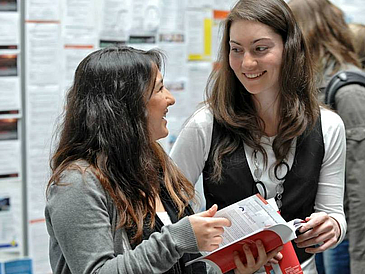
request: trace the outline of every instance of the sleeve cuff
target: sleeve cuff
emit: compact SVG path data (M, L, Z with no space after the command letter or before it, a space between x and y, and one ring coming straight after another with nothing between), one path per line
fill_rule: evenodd
M196 237L188 217L185 217L178 222L177 223L165 226L164 225L163 229L168 229L175 242L177 250L180 253L199 253Z

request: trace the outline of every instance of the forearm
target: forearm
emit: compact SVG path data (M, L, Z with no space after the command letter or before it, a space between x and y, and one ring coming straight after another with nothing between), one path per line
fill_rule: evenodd
M112 213L109 207L108 198L100 184L92 174L86 174L84 178L78 171L65 173L64 179L65 185L51 187L46 208L46 222L50 237L50 255L51 265L54 273L102 273L162 273L171 268L184 253L198 252L197 243L189 219L185 218L174 224L163 227L161 233L157 232L152 234L148 240L144 241L133 250L129 249L129 240L123 228L117 229L114 233L111 229L119 225L116 214Z
M153 233L147 241L144 241L133 250L128 250L112 259L106 261L96 272L100 274L121 273L134 273L138 274L149 273L161 273L165 272L173 266L180 258L185 253L196 253L198 252L196 239L188 218L184 218L177 223L163 227L162 232L160 233Z
M325 149L325 154L322 165L315 204L315 212L325 212L336 221L336 225L340 230L340 235L338 238L338 243L342 241L345 235L347 227L343 208L344 194L345 169L346 151L346 140L345 129L342 120L335 113L327 112L322 112L325 119L322 120Z

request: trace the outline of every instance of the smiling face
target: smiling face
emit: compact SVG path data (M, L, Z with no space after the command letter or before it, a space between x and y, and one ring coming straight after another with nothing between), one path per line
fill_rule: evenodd
M230 28L230 47L229 60L230 66L239 80L250 93L255 95L262 94L268 95L276 97L280 89L279 78L282 63L283 43L281 36L273 31L270 27L259 22L242 20L238 20L233 22Z
M175 104L175 99L163 84L163 78L159 70L156 77L154 89L147 103L148 118L148 126L152 139L155 140L166 137L168 135L167 122L165 119L169 106Z

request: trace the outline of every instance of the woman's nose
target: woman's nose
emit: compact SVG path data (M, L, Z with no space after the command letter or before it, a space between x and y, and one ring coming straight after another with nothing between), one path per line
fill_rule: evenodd
M257 62L255 58L248 52L246 52L243 57L241 67L242 65L242 68L249 70L253 69L257 64Z
M166 98L168 102L169 105L171 105L175 104L175 99L174 97L166 87Z

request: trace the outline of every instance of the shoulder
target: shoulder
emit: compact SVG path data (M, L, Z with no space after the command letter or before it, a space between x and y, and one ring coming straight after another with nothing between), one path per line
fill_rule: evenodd
M341 118L338 114L331 110L321 107L320 114L321 112L321 120L322 130L324 138L329 135L338 134L345 131L344 124Z
M76 162L71 165L64 171L61 173L59 182L56 184L52 183L47 193L47 200L50 202L56 198L58 202L62 201L66 203L69 201L73 201L73 199L81 200L86 199L106 199L106 194L104 189L92 170L92 168L86 165L85 162Z
M346 91L355 90L359 90L364 91L365 89L365 72L361 70L361 69L357 67L352 65L347 67L346 71L351 72L356 72L361 74L364 76L364 80L363 85L357 83L353 83L343 87L338 90L338 94L340 95L342 90L348 90Z
M350 83L346 85L339 88L336 93L336 100L338 100L343 97L352 97L355 101L357 93L359 95L365 91L365 72L363 71L359 68L351 64L344 64L341 68L337 73L342 72L340 71L345 71L349 73L353 72L358 73L364 75L364 80L363 85L362 85L358 83Z
M187 126L192 126L199 125L205 127L203 126L207 126L213 123L213 115L210 109L207 105L204 105L192 114L192 116L188 119Z
M207 105L205 105L199 109L191 115L191 116L187 121L181 131L180 135L190 134L194 132L195 133L206 136L207 135L211 135L211 134L213 127L213 115L211 111Z

